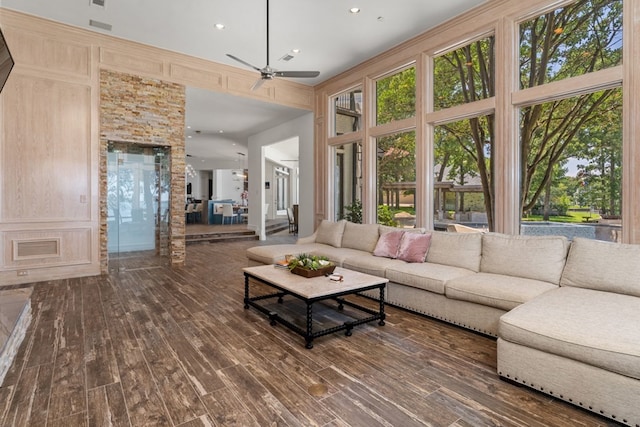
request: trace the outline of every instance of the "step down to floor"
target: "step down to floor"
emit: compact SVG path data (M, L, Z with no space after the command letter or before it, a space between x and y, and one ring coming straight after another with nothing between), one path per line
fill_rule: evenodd
M253 240L257 240L260 238L252 231L246 231L239 231L219 232L203 233L188 235L185 237L186 244L200 243L207 242L213 243L222 242Z

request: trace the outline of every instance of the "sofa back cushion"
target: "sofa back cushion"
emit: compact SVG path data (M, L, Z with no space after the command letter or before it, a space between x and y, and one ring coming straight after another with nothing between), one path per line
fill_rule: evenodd
M319 226L317 230L316 237L316 243L320 243L325 244L336 247L341 247L342 240L345 227L347 220L342 220L335 222L327 220L323 220Z
M372 253L375 248L379 235L379 228L378 224L358 224L350 222L346 222L342 238L341 247L361 250Z
M640 297L640 283L638 279L640 275L640 245L636 245L607 242L583 238L575 238L572 242L565 268L562 275L560 286L570 286L625 294Z
M454 233L448 232L434 231L433 230L429 250L425 261L446 265L463 268L476 272L480 270L480 263L482 248L482 233Z
M495 233L487 233L482 235L482 257L479 270L487 273L500 274L544 281L559 285L562 273L566 260L569 244L568 240L562 236L520 236Z

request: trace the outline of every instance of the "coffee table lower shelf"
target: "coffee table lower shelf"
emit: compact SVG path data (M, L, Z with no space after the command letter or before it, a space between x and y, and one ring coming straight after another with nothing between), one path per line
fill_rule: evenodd
M285 289L277 284L263 279L245 271L245 287L244 308L248 310L250 306L267 315L272 325L279 323L305 338L307 349L313 349L313 339L344 330L346 336L351 336L353 327L377 320L380 326L385 325L384 299L385 283L379 283L348 290L328 293L324 295L308 298L289 289ZM313 307L316 302L332 300L338 303L336 310L342 311L345 305L370 315L366 317L350 320L338 325L314 331L313 324ZM306 306L306 328L301 328L283 316L279 315L277 311L269 309L257 302L277 298L279 303L284 303L283 298L288 295L292 296L302 301ZM356 294L360 291L379 289L379 310L374 310L344 299L343 296ZM251 279L277 290L277 292L251 297L249 292ZM302 278L299 280L310 280Z

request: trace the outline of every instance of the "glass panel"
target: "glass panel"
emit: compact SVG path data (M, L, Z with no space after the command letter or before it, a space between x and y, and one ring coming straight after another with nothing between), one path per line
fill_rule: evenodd
M455 224L494 231L493 177L492 168L493 161L494 115L489 115L459 121L435 127L434 165L435 180L434 197L435 229L446 229L448 225Z
M169 219L170 175L168 149L159 147L142 147L131 144L117 143L110 143L107 158L107 247L110 254L117 255L124 252L155 250L158 255L169 255Z
M350 91L342 93L333 98L334 118L334 136L355 132L361 129L362 103L362 88L360 87Z
M280 167L275 167L276 193L276 205L277 215L286 215L286 210L289 206L288 196L289 192L289 172L288 168Z
M399 120L409 118L415 116L415 101L416 97L415 84L415 68L412 67L390 76L381 79L376 82L376 122L378 125L388 123L395 120Z
M411 131L382 137L377 139L377 185L378 201L377 218L379 224L410 228L415 227L415 197L416 181L415 131Z
M492 36L474 42L434 59L434 109L438 110L487 98L494 96L494 37Z
M581 0L520 24L520 88L527 88L566 78L580 75L618 65L622 63L622 0Z
M543 234L563 235L568 238L581 237L620 242L621 229L622 89L616 88L553 102L536 105L523 109L521 113L521 133L522 155L526 162L522 168L522 234L536 235Z
M362 192L362 146L361 142L355 142L334 147L335 164L334 175L334 215L336 219L344 219L356 223L362 223L362 206L361 202Z

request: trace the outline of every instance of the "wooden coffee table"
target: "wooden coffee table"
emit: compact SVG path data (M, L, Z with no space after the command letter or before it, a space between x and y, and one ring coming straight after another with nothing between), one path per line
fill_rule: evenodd
M324 276L312 278L306 278L293 274L286 269L277 268L271 265L244 268L245 288L244 306L246 310L251 306L268 316L273 326L279 322L305 338L307 350L313 348L313 339L345 329L347 337L351 335L353 327L362 324L377 320L379 325L384 325L385 316L384 309L384 293L387 279L337 267L333 274L339 274L343 276L343 282L333 281ZM316 302L331 300L337 302L336 310L341 311L346 305L370 316L346 321L338 325L314 331L313 324L313 307ZM257 303L261 301L277 298L279 303L284 303L284 296L292 296L306 303L306 328L300 327L274 310ZM344 296L379 288L379 310L374 310L343 299ZM250 297L250 284L252 280L274 288L277 292Z

